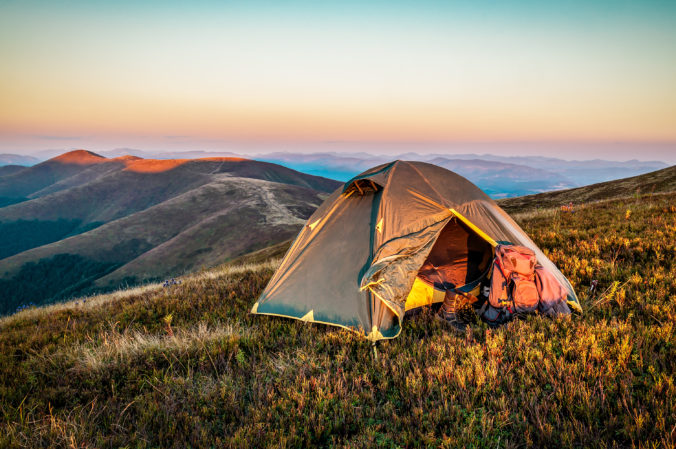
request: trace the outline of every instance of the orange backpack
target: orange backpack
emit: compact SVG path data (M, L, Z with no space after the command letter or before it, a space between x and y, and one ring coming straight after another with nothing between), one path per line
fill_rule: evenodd
M540 297L535 280L535 268L537 263L535 253L528 248L522 246L508 245L499 245L496 249L489 298L489 304L495 308L504 308L513 313L531 312L537 310Z
M543 268L541 265L537 264L535 268L536 285L539 296L539 312L550 315L565 314L571 314L570 310L567 304L567 299L568 293L561 283L557 280L553 274Z

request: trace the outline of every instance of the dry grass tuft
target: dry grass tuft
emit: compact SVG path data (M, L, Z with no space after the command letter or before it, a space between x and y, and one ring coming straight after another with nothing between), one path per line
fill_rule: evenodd
M195 328L181 329L173 335L149 334L138 331L118 331L114 323L108 332L100 333L96 341L85 343L68 347L65 351L56 353L57 357L71 358L74 362L73 370L84 372L109 369L114 365L122 365L130 362L148 353L184 353L201 348L213 342L229 340L237 340L243 337L251 337L253 333L252 329L243 327L238 324L221 324L210 327L203 323L199 323Z

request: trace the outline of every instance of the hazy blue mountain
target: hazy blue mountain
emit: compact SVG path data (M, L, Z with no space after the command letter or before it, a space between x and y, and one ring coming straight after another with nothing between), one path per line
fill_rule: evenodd
M340 155L329 153L301 154L284 153L274 153L257 157L258 160L276 163L309 174L345 181L371 167L388 162L393 159L420 160L435 164L453 171L467 178L491 196L495 198L509 197L574 187L577 185L563 175L550 171L512 163L506 163L477 159L458 159L451 156L405 154L394 157L385 155Z
M553 172L563 176L580 186L622 178L636 176L665 168L670 165L661 161L641 161L634 159L626 161L612 161L599 159L587 160L566 160L557 158L533 156L507 156L464 154L452 156L457 159L478 159L503 163L522 165ZM437 155L441 157L449 157L446 155Z
M23 166L27 166L34 165L42 160L35 157L26 155L10 154L0 154L0 166L14 165Z
M303 172L319 176L345 181L370 167L396 159L424 161L445 167L467 178L495 198L513 197L554 190L564 189L638 175L665 168L669 165L660 161L610 161L597 159L586 161L569 161L557 158L533 156L499 156L487 154L429 154L405 153L394 156L362 153L298 153L278 152L256 156L255 159L279 164Z
M305 153L288 151L281 151L257 155L241 154L225 151L150 151L127 148L119 148L99 153L104 156L111 158L129 154L143 158L164 159L185 159L215 157L242 157L279 164L309 174L344 181L369 168L396 159L432 162L450 169L468 178L494 198L511 197L574 187L639 175L664 168L669 165L661 161L613 161L598 159L584 161L540 156L501 156L490 154L460 153L419 153L411 152L394 155L372 154L365 152L346 153L336 152ZM54 150L45 150L38 155L52 154Z

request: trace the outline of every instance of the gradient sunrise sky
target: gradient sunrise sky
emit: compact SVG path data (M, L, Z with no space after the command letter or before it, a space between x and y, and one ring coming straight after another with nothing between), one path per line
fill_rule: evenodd
M112 149L120 146L147 149L245 151L350 149L398 152L402 149L439 152L478 148L494 153L551 155L575 158L656 159L676 161L676 1L438 1L343 1L339 2L243 1L9 1L0 1L0 152L24 153L50 148Z

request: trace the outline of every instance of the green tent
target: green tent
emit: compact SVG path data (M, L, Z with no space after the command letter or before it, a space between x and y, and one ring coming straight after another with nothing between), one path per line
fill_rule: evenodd
M304 321L338 326L359 332L372 341L396 337L400 333L405 311L426 304L443 300L443 288L450 283L461 290L472 291L492 258L493 249L499 242L526 246L535 251L539 263L554 275L568 291L568 305L573 309L581 311L575 292L566 278L525 233L496 203L467 179L435 165L419 162L395 161L366 171L347 182L327 199L309 219L286 254L280 266L253 307L250 313L287 317Z

